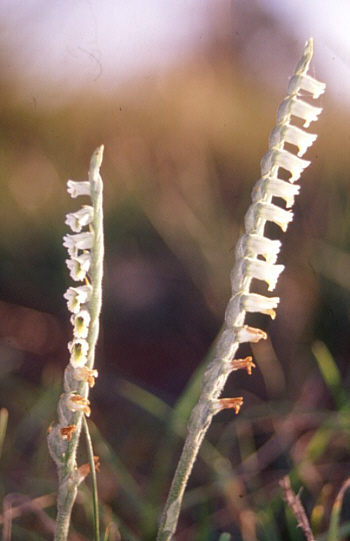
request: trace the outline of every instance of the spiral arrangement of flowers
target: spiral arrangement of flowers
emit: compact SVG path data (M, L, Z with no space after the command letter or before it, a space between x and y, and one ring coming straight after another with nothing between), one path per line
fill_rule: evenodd
M161 520L157 541L170 541L173 537L176 527L186 484L206 432L214 415L226 408L233 408L237 414L243 403L243 397L219 398L230 373L239 369L246 369L250 375L253 365L252 356L237 360L235 356L240 344L246 342L256 342L266 338L266 333L260 329L253 328L245 324L246 313L257 312L268 315L274 320L280 299L258 294L250 290L252 279L265 281L269 291L273 291L284 266L276 263L282 242L268 238L265 234L265 226L267 222L274 222L284 233L294 217L291 208L300 189L295 183L310 162L302 157L318 136L306 132L292 122L294 116L302 120L304 129L317 119L322 109L308 102L306 97L316 100L325 90L325 84L316 80L307 74L313 51L313 39L306 43L302 56L287 87L287 95L280 105L277 112L277 124L269 137L269 148L261 161L261 177L254 186L252 194L252 203L245 216L245 233L238 241L236 249L236 261L231 273L232 295L226 310L224 329L218 341L214 360L210 363L203 377L202 391L198 401L192 412L188 425L188 433ZM286 143L298 149L296 155L285 147ZM289 175L287 180L279 177L280 169L284 170L284 176ZM284 201L284 208L277 203Z
M102 161L104 146L95 149L91 161L88 181L68 181L68 192L72 198L87 196L91 201L91 205L84 205L78 211L68 214L65 222L73 232L63 236L63 246L67 249L69 257L66 262L72 280L79 284L69 287L64 295L71 317L73 339L68 344L70 359L64 375L64 391L60 398L58 406L58 421L49 429L48 442L50 453L57 465L59 478L58 503L58 512L56 524L56 540L66 539L68 532L70 514L76 495L78 486L90 471L87 465L77 466L76 455L82 424L83 416L90 416L89 388L93 387L98 373L94 367L95 349L99 328L99 318L102 301L102 285L104 246L103 239L103 217L102 202L103 184L99 171Z

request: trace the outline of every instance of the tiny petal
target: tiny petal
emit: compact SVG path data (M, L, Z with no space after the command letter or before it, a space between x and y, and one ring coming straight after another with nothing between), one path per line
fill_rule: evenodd
M219 412L224 410L225 409L232 408L235 410L235 414L238 414L243 404L243 397L235 397L233 398L222 398L214 401L213 404L213 414L217 414Z
M269 173L273 172L275 168L280 167L284 168L291 173L291 177L288 180L293 183L300 178L302 172L311 162L300 158L289 152L285 150L270 149L264 156L261 161L261 170L262 176L268 175Z
M75 257L79 250L88 250L92 248L94 239L94 234L91 232L81 232L83 233L68 234L63 237L63 246L67 248L70 257Z
M68 310L76 315L80 310L82 305L83 305L90 301L92 293L92 285L83 285L85 286L73 287L69 287L64 296L67 301Z
M287 89L287 94L297 94L301 89L311 93L314 99L318 98L325 92L326 84L319 81L308 75L300 75L296 74L291 77Z
M283 199L286 203L287 208L293 207L295 196L299 194L300 189L299 185L292 184L280 179L267 176L260 179L253 188L252 197L253 203L263 199L267 197L279 197Z
M74 338L71 342L68 343L68 348L70 352L71 356L70 358L70 362L74 368L80 367L85 365L87 361L87 355L89 347L87 340Z
M249 325L245 325L235 330L236 338L239 343L244 343L249 342L256 343L263 339L267 339L267 334L262 330L248 326Z
M309 104L303 100L299 99L294 96L289 96L283 100L278 109L277 114L277 124L287 122L290 120L290 116L294 115L305 120L304 127L309 127L310 123L317 120L320 113L321 113L322 109Z
M230 364L233 370L246 369L249 376L252 372L252 368L255 368L255 364L253 363L252 358L253 357L249 356L243 359L233 359Z
M82 309L78 313L71 316L71 322L74 327L73 332L75 338L83 338L83 339L87 338L88 334L91 317L89 311Z
M67 183L67 190L69 194L72 198L75 198L81 195L86 195L91 196L90 183L89 181L78 181L68 180Z
M295 126L288 123L282 123L278 124L270 134L269 143L270 148L282 145L285 142L292 144L298 147L298 156L303 156L307 150L314 142L317 138L317 135L306 132Z
M83 281L85 278L90 267L91 261L91 256L90 252L85 252L85 253L67 260L66 261L67 266L70 272L71 278L76 281Z
M75 368L74 373L74 378L78 381L82 381L89 384L89 387L92 388L95 384L95 378L98 377L98 371L95 369L90 369L85 366L81 366L83 367L79 367Z
M244 273L252 278L253 278L265 281L268 285L268 290L272 292L275 288L280 274L284 269L284 265L272 265L264 261L256 259L246 258L244 261Z
M65 223L70 227L72 231L77 233L81 232L82 228L90 224L93 220L93 207L86 205L76 212L67 214L66 217Z
M251 234L246 234L241 237L238 241L236 248L235 254L237 259L242 259L254 255L261 255L270 263L275 263L276 260L281 247L281 242L278 240L272 240L268 238L261 235Z
M91 410L89 406L90 405L90 401L86 398L74 393L69 393L66 397L66 404L68 409L73 412L80 412L84 413L88 418L91 414Z
M287 211L271 203L261 202L256 202L250 206L245 216L245 224L247 233L256 233L259 228L259 220L270 221L275 223L285 232L289 223L293 220L293 214L291 211Z

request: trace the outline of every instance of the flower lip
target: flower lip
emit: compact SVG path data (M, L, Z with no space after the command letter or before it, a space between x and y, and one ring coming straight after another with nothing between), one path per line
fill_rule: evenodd
M74 327L73 332L75 338L81 338L86 339L88 335L89 330L89 326L91 318L90 314L87 310L83 309L76 314L72 314L71 318L71 322Z
M91 196L91 192L90 183L89 181L80 181L68 180L67 183L67 190L69 194L72 198L76 198L79 196L84 195Z
M85 365L87 361L87 355L89 346L86 340L81 338L75 338L70 342L68 344L68 348L70 352L71 356L70 357L70 361L71 365L75 368L80 367Z

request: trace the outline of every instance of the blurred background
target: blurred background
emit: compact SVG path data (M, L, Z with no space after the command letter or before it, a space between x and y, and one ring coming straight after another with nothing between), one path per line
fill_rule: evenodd
M241 351L242 355L253 354L257 367L250 378L240 372L230 378L224 396L244 396L244 408L237 418L222 413L215 420L192 477L177 541L216 540L226 530L236 539L302 539L284 510L278 480L289 472L304 489L306 507L323 511L314 516L314 528L321 533L326 527L332 501L349 472L349 396L350 219L349 204L350 4L345 0L303 0L218 0L160 1L77 0L73 2L5 0L0 4L0 212L1 220L0 251L0 400L3 437L0 492L6 508L15 507L12 539L51 539L56 471L46 449L46 429L54 419L72 332L63 294L71 284L65 264L66 254L62 244L65 214L79 208L80 200L71 200L66 191L66 179L86 180L91 154L100 143L106 146L101 172L104 180L106 252L103 313L97 360L100 377L91 393L93 434L102 464L99 479L104 522L115 521L109 539L151 540L181 446L188 413L198 394L198 374L220 329L230 293L229 274L233 264L235 243L243 230L243 220L275 120L276 111L306 41L313 35L315 51L311 74L328 85L320 120L309 129L319 137L305 157L313 162L301 178L301 193L294 206L295 218L284 237L280 260L286 267L275 293L282 298L274 323L258 317L254 323L268 331L269 340ZM87 482L74 512L75 539L88 539L89 487Z

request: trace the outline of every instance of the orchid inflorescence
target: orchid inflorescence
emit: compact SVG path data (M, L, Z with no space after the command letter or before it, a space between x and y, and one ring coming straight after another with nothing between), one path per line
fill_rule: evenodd
M57 465L59 477L58 504L58 514L56 524L56 539L64 539L66 534L67 518L71 511L75 498L78 484L83 480L82 470L87 472L89 468L78 468L76 461L76 451L78 446L83 416L90 417L89 388L93 387L98 373L94 366L95 347L98 335L101 304L101 292L103 269L103 241L102 182L99 171L102 162L103 145L94 152L91 161L88 181L68 181L68 192L72 198L87 196L91 198L91 205L84 205L80 210L67 214L65 223L69 226L72 232L63 237L63 246L67 249L69 257L66 262L71 278L80 285L69 287L64 295L71 316L70 320L73 328L73 338L68 344L70 359L64 375L64 391L60 398L58 406L58 422L51 427L48 438L50 452Z
M313 39L306 43L303 54L288 85L286 97L279 106L277 114L277 124L270 136L268 150L261 161L261 177L254 186L252 194L252 203L245 216L245 233L238 241L235 254L236 260L231 275L232 295L226 310L224 329L217 342L214 360L208 366L203 378L202 389L199 399L191 414L188 426L188 433L160 523L157 541L171 541L175 532L185 487L203 439L214 415L227 408L232 408L237 414L243 403L243 397L227 398L219 398L230 373L239 369L246 369L249 375L254 365L250 356L240 360L235 358L239 345L245 342L256 342L267 337L265 331L245 325L247 313L259 313L269 315L273 320L276 315L275 311L280 301L279 297L269 297L250 291L252 280L264 281L267 285L268 291L273 291L284 266L276 263L282 242L268 238L265 234L265 226L267 222L275 223L284 233L293 218L291 208L300 189L295 183L300 178L302 171L311 163L301 157L318 137L314 134L309 134L291 122L294 116L302 120L304 129L317 119L322 109L308 102L307 98L317 99L325 91L325 84L318 81L307 74L313 51ZM289 150L290 146L298 148L296 155ZM283 206L276 204L282 200Z

